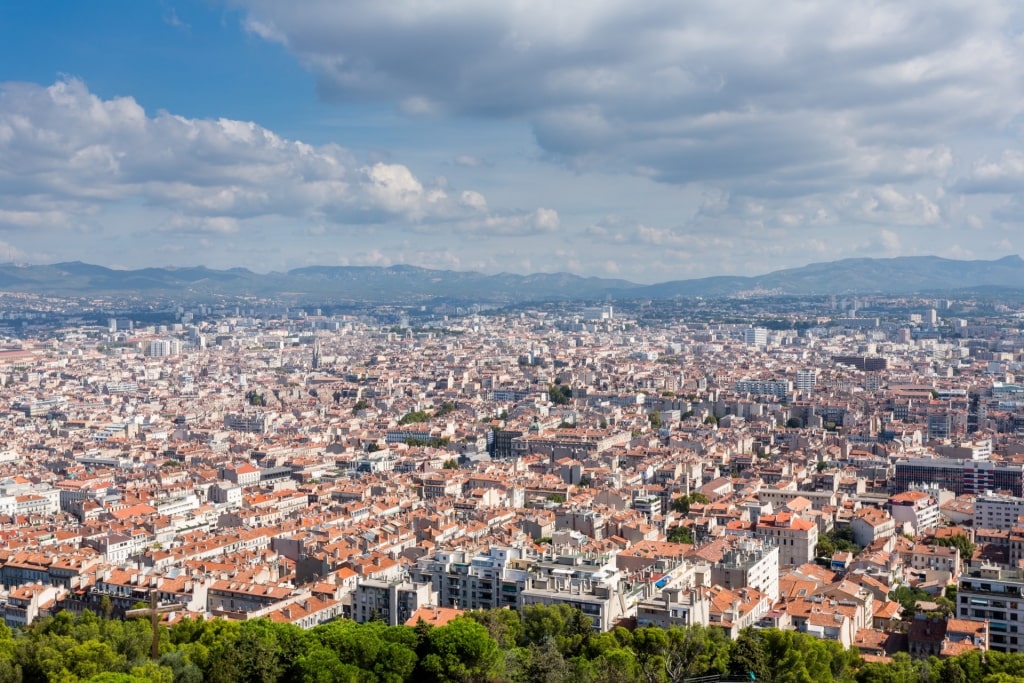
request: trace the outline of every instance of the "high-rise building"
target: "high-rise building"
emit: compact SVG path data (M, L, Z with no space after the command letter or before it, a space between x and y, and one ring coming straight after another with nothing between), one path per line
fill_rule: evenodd
M817 370L813 369L803 369L796 372L795 387L798 391L805 392L813 392L817 378Z
M966 493L971 494L979 494L989 491L1005 490L1014 496L1021 496L1024 491L1024 465L1013 463L982 460L961 460L950 458L912 458L898 461L895 466L895 493L909 490L912 484L933 484L959 495Z
M748 328L744 330L744 341L747 345L751 345L763 347L767 345L767 330L764 328Z

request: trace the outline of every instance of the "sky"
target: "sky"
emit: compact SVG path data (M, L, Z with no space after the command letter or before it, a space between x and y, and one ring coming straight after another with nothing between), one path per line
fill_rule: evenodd
M643 0L102 0L5 0L0 3L0 261L43 263L77 260L119 268L200 265L267 272L312 265L410 265L494 273L566 272L645 283L726 274L752 275L840 258L926 255L986 260L1024 251L1024 4L1014 0Z

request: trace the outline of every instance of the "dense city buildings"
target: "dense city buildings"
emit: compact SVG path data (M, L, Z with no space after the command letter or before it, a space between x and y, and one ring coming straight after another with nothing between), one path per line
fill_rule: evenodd
M33 302L33 318L23 317L9 300L0 361L0 538L0 601L7 624L18 628L60 610L124 614L141 601L174 605L173 620L191 616L287 621L306 628L337 618L400 624L449 619L465 610L562 604L578 608L595 630L648 624L713 626L735 638L744 626L795 629L885 658L898 649L942 655L974 648L1016 651L1017 562L1024 557L1024 342L1015 309L965 301L941 309L965 321L942 329L914 319L929 301L859 300L864 319L833 316L831 301L728 301L731 320L750 307L748 324L716 322L715 302L595 305L554 304L503 311L456 305L300 310L269 301L177 308L141 318L124 309L73 321L71 304Z

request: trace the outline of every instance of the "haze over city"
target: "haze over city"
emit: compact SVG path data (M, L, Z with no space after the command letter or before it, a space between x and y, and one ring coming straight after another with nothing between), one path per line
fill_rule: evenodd
M173 265L240 266L263 272L309 265L412 265L489 272L562 271L647 282L721 274L754 274L843 257L931 254L956 258L997 258L1020 250L1022 27L1019 5L1010 2L776 3L625 2L495 3L459 2L121 2L4 2L0 15L0 260L35 263L79 260L122 268Z

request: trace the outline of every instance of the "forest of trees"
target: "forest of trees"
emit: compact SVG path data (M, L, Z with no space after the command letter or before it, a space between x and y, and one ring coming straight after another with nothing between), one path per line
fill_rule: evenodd
M773 683L1024 683L1024 655L973 652L942 661L936 658L914 660L901 652L889 663L865 663L853 650L794 631L746 630L733 642L719 628L619 628L607 633L592 633L587 616L564 605L527 607L522 614L508 610L474 611L443 626L389 627L382 623L331 622L308 631L262 619L243 622L184 620L160 631L161 655L157 662L148 659L152 634L148 620L119 621L103 619L88 612L78 617L63 612L19 633L0 626L0 683L18 682L165 683L272 683L278 681L321 683L564 683L679 683L701 677L719 677L721 681L769 681Z

